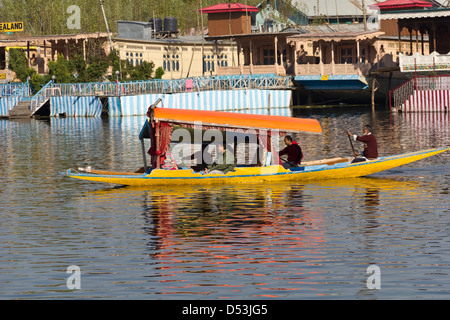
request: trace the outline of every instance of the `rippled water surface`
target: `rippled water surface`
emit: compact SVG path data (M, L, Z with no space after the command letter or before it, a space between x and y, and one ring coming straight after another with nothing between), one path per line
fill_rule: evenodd
M89 165L95 168L113 170L134 170L142 165L138 134L144 119L139 117L112 119L71 118L27 121L0 120L0 299L216 299L220 300L263 299L450 299L450 152L366 178L318 182L197 187L124 188L69 179L58 174L70 168ZM374 114L368 109L302 111L299 116L318 118L324 130L322 136L303 134L296 136L306 155L304 160L351 155L351 148L344 129L359 132L365 123L372 124L379 142L381 156L450 145L450 114L392 115L381 110ZM70 289L66 282L72 274L65 271L73 264L80 268L80 289ZM368 288L368 267L374 265L379 268L379 289Z

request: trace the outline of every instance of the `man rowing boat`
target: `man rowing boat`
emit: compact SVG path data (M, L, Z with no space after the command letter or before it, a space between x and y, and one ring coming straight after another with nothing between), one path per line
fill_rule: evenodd
M348 130L347 131L348 135L353 137L354 140L357 141L363 142L365 144L364 147L362 154L355 153L355 157L357 157L361 155L365 157L366 159L371 160L378 158L378 153L377 142L375 137L371 132L371 126L366 124L363 128L363 132L362 136L354 135Z
M284 139L286 146L284 149L279 152L280 156L288 154L287 155L287 162L283 163L283 167L287 169L292 167L296 167L300 164L302 159L303 159L303 155L301 147L299 145L291 136L287 135Z

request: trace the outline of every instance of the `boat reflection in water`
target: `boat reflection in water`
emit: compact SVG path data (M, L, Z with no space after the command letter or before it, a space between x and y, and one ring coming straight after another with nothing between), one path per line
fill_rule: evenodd
M343 285L352 283L362 290L361 265L368 265L367 257L386 249L383 227L402 216L404 212L399 211L399 202L408 201L413 206L417 195L426 192L416 182L374 178L359 178L346 180L325 181L306 184L278 184L230 185L204 188L190 186L163 188L149 190L133 187L106 189L88 193L94 202L103 203L109 198L119 202L126 199L139 199L141 209L136 214L142 215L144 232L148 237L148 262L156 268L148 280L163 286L160 293L176 297L188 295L203 295L209 298L237 298L285 297L288 292L295 291L319 296L337 293ZM342 232L350 234L347 240L342 240Z

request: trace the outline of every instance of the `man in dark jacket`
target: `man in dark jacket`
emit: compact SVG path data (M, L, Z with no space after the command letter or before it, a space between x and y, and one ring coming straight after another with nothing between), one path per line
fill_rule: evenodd
M371 129L370 125L365 125L363 128L363 135L359 136L351 134L347 129L348 134L353 137L354 140L357 141L363 142L365 145L364 149L362 153L362 154L366 159L371 160L378 158L378 154L377 143L375 136L371 133ZM355 154L355 157L359 156L359 154Z
M286 146L284 149L279 152L280 156L288 154L287 155L287 162L283 163L283 167L287 169L287 168L296 167L300 164L303 157L302 149L301 148L296 141L294 141L292 137L288 135L284 139Z
M212 173L225 174L229 172L234 171L236 166L236 162L233 153L229 150L223 144L219 144L218 147L219 154L215 162L210 165L204 170L204 174Z

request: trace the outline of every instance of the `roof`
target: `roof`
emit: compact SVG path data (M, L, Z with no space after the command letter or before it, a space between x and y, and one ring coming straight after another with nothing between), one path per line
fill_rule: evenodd
M302 132L321 133L322 129L317 119L311 119L297 118L281 116L273 116L249 114L230 112L193 110L165 108L153 108L153 119L156 121L168 122L181 125L185 124L189 125L198 124L205 126L210 126L219 128L225 130L229 129L232 130L237 128L250 129L277 130L281 132Z
M437 18L450 17L450 8L438 8L436 9L433 8L429 9L412 10L392 11L384 11L380 16L380 20L393 20L410 19L433 18Z
M220 13L239 12L258 12L259 10L257 7L245 5L240 3L223 3L219 4L199 9L200 12L205 13Z
M392 10L422 8L429 8L433 6L432 2L421 0L389 0L375 4L372 5L371 8L377 7L381 10Z
M345 40L354 40L354 41L370 39L377 38L385 34L384 32L378 31L370 31L348 30L328 30L326 31L322 29L318 30L311 29L308 33L295 34L290 36L289 39L293 39L312 40L314 41L319 40L331 41L332 40L339 42Z
M298 9L311 18L320 16L327 17L337 17L335 16L343 17L347 16L354 17L362 17L363 15L362 4L360 0L295 0L291 0L291 3L298 8ZM377 0L365 0L366 7L378 2L380 2Z

